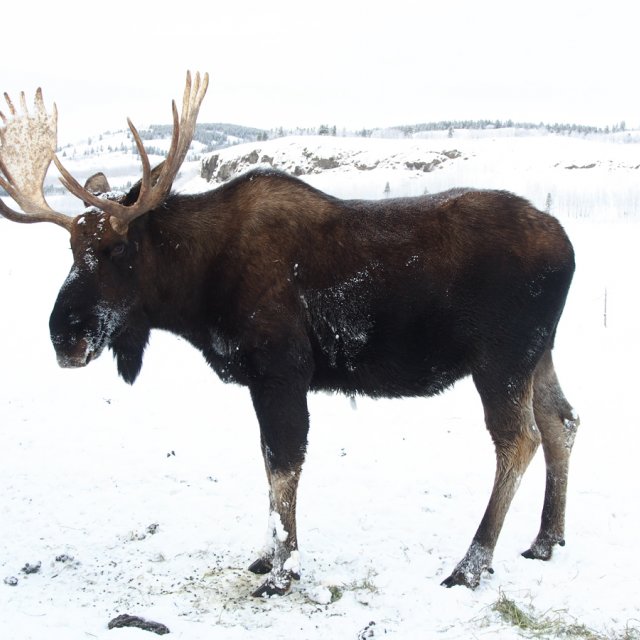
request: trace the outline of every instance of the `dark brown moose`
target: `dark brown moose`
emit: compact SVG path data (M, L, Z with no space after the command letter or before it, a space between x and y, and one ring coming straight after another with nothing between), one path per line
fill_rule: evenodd
M381 397L427 396L441 392L462 377L471 375L481 398L497 457L495 482L486 511L464 557L443 584L476 587L484 571L490 571L494 548L514 493L540 442L546 459L546 489L539 532L524 557L549 560L555 544L563 545L568 463L578 419L559 386L550 354L574 270L574 255L570 242L558 221L509 192L460 189L434 195L377 201L341 200L325 194L295 178L272 170L254 170L209 192L193 195L171 194L172 183L187 153L209 78L188 75L181 114L173 103L173 136L167 159L153 170L136 129L128 122L142 160L142 179L125 195L93 193L110 191L106 179L99 176L83 189L56 158L56 111L48 115L39 89L30 115L23 94L19 111L11 104L0 128L1 185L25 213L0 205L3 216L17 222L53 222L70 232L74 264L60 291L50 318L51 338L61 367L83 367L109 347L114 353L120 375L131 384L138 375L151 328L172 331L194 344L222 380L248 386L258 419L270 493L270 542L249 569L267 577L253 595L284 594L300 573L296 527L296 490L305 454L309 421L306 396L311 389ZM66 188L89 207L75 219L52 210L43 199L42 184L52 159Z

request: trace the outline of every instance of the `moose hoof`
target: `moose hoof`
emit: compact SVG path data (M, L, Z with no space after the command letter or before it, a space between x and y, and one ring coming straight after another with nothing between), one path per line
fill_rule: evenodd
M270 579L266 581L251 594L253 597L262 598L276 596L283 596L289 591L291 580L279 580L277 581Z
M251 564L247 569L254 574L263 575L270 573L272 569L272 563L269 559L265 558L259 558Z
M492 551L479 543L474 541L464 557L458 564L450 576L440 584L448 588L455 586L461 585L471 589L475 589L479 586L482 574L485 571L493 575L494 571L491 567L492 555Z
M300 574L289 569L283 569L279 571L271 571L265 582L251 594L255 597L263 597L280 596L284 595L289 591L292 581L300 579Z
M535 551L531 548L521 553L524 558L529 559L549 560L551 557L551 550L547 553L542 554L538 551Z
M441 586L449 588L456 586L464 586L473 590L477 588L480 584L481 572L474 572L467 570L455 570L448 578L441 582ZM494 570L490 567L485 569L488 573L493 574Z
M554 545L565 546L565 540L561 538L556 539L550 539L536 540L528 550L524 551L521 555L528 559L535 559L547 561L551 559Z

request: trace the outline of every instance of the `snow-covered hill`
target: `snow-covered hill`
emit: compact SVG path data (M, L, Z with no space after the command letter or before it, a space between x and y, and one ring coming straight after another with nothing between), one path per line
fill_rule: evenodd
M538 165L538 168L583 169L603 168L608 170L619 169L640 170L640 158L637 153L638 144L608 143L593 136L589 138L573 138L530 134L526 136L468 137L453 139L441 135L412 139L378 139L351 137L295 136L234 146L209 154L203 159L202 176L207 181L220 183L258 166L280 169L297 176L305 176L334 170L364 172L378 170L402 171L419 174L428 173L450 167L446 162L454 160L465 162L474 157L494 163L496 154L517 161L520 167L506 166L507 170Z
M203 161L202 177L208 181L220 183L258 166L278 169L300 177L337 169L348 171L396 170L426 173L438 169L446 161L460 157L461 153L454 148L436 152L423 143L393 140L375 140L360 138L346 138L322 136L295 136L263 142L245 144L208 155Z
M271 141L242 144L218 151L203 157L201 177L213 186L258 166L277 168L299 176L314 185L342 197L381 198L387 196L410 196L462 186L511 190L530 199L541 209L550 209L560 215L614 219L636 215L640 209L640 143L611 142L606 136L573 137L515 131L508 137L499 129L493 138L483 131L478 137L467 131L458 133L451 139L445 134L420 138L381 139L319 136L279 138Z

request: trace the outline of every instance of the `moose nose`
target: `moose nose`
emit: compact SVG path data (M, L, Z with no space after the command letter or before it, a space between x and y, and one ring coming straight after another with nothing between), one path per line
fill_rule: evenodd
M56 353L58 365L63 368L77 368L86 366L93 359L93 353L87 340L83 338L78 341L71 349L66 345L56 344L54 341L54 346Z

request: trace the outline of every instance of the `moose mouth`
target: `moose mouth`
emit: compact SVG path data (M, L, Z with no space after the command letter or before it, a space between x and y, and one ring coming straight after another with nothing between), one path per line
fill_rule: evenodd
M106 337L98 342L84 338L79 341L73 351L62 353L57 351L57 361L59 366L63 368L79 368L84 367L100 356L106 344Z

